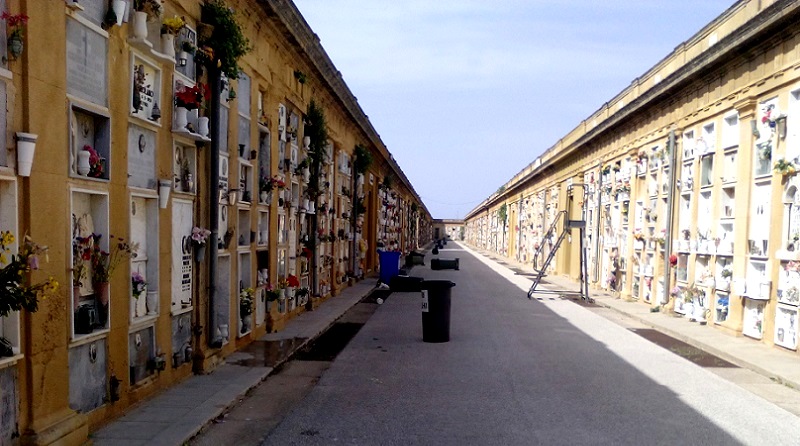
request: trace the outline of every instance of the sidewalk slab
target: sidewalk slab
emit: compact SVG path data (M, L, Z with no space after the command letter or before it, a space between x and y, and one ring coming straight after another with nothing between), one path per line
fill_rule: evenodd
M234 353L210 373L205 375L192 375L182 382L139 404L122 417L108 424L90 435L93 445L100 446L180 445L189 440L205 426L235 404L251 389L257 386L269 376L275 367L257 366L244 366L233 363L239 353ZM283 331L264 335L258 340L275 341L297 338L304 338L303 342L294 345L284 361L320 335L374 288L374 280L366 279L344 290L340 295L330 298L312 311L303 313L288 322Z
M648 326L739 366L748 369L800 391L800 358L794 353L764 344L760 341L742 336L733 336L715 328L711 325L702 325L670 312L650 312L650 306L637 301L627 301L601 290L590 289L589 294L596 304L614 310ZM548 275L543 282L542 287L551 290L560 289L578 291L580 287L578 282L567 277ZM477 253L509 269L514 268L533 273L532 267L513 260L498 256L494 253L470 248Z

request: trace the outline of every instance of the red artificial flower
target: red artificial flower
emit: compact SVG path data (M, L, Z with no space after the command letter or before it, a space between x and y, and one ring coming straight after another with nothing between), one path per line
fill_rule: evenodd
M672 254L669 258L670 266L673 267L677 266L678 260L678 258L676 254Z
M289 275L287 278L287 285L290 287L299 287L300 285L298 278L294 275Z
M26 25L29 18L26 14L9 14L8 12L4 12L0 15L0 19L5 20L10 27L14 28Z

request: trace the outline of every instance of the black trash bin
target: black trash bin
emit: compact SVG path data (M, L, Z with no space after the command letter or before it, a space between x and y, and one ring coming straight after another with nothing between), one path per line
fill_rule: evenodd
M408 276L402 276L398 275L391 278L389 284L391 291L396 292L417 292L421 291L421 285L424 279L422 277Z
M431 270L437 270L450 269L459 270L459 258L451 259L446 259L436 258L431 260L430 265Z
M436 343L448 342L450 338L451 288L455 286L454 282L447 280L426 280L421 283L423 301L422 306L422 320L423 342Z

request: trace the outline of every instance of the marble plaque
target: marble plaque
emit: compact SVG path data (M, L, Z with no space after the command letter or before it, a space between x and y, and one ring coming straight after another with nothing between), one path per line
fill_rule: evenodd
M84 10L77 12L82 16L97 26L101 26L104 20L106 12L106 3L111 3L110 1L102 0L80 0L80 5Z
M106 38L74 20L67 19L67 88L69 93L75 96L106 107L108 101L107 70L107 64L108 42Z
M128 181L130 186L151 189L156 189L157 183L155 176L155 160L156 136L154 132L134 125L129 126L128 145L128 173L129 177Z

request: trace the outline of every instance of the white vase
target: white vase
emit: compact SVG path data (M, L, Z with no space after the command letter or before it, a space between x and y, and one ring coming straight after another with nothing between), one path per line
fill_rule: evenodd
M220 334L220 335L223 339L228 340L229 336L229 329L228 324L220 324L218 327Z
M112 9L116 17L116 22L117 26L121 26L123 22L124 16L127 6L127 2L124 0L112 0Z
M188 123L188 110L184 107L176 107L175 112L175 130L185 130Z
M699 299L695 299L693 306L694 313L693 318L696 321L702 324L706 324L705 314L705 310L704 306L700 304Z
M18 174L21 176L26 177L30 176L35 150L37 136L38 135L20 132L16 132L17 144L17 164Z
M693 303L689 302L684 304L682 308L683 309L685 313L684 312L685 317L691 319L693 316L694 310Z
M135 39L142 40L146 40L148 35L147 24L147 13L140 11L135 11L133 17L133 34Z
M158 302L159 300L157 291L147 291L146 298L146 302L147 315L154 315L158 313Z
M198 118L198 133L202 136L206 137L209 133L209 118L204 116Z
M252 326L252 314L243 317L242 320L242 333L246 332L250 330Z
M174 40L175 36L173 34L165 33L161 35L161 52L165 55L175 60L175 51Z
M90 152L86 150L78 150L78 156L77 173L82 176L87 176L90 171L90 165L89 160L90 156Z

